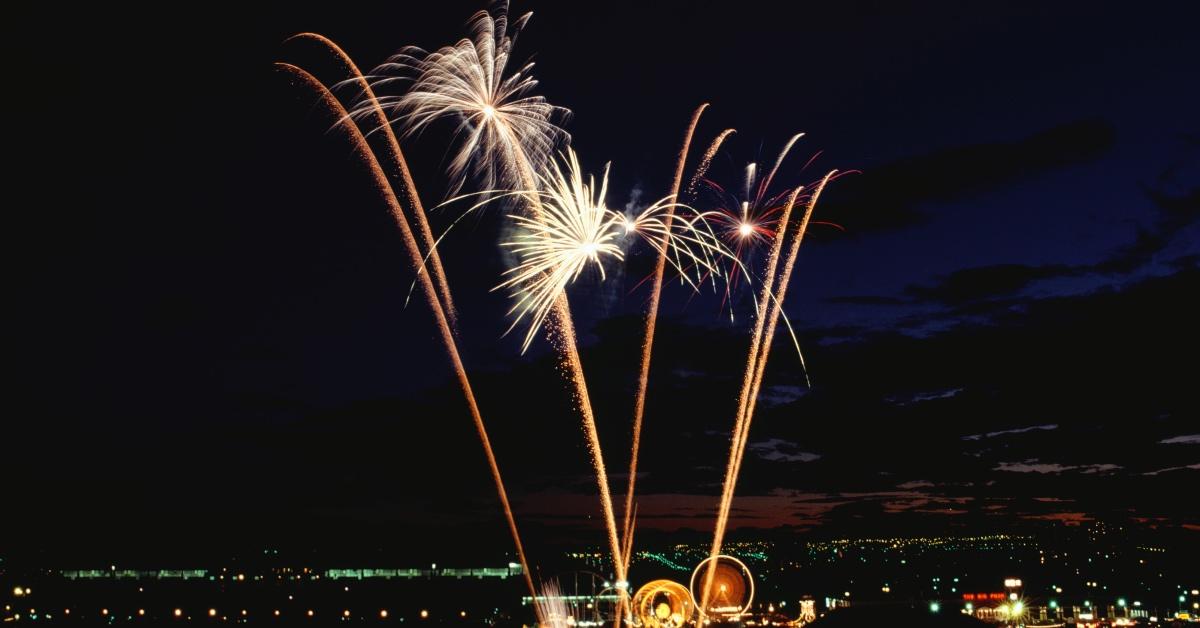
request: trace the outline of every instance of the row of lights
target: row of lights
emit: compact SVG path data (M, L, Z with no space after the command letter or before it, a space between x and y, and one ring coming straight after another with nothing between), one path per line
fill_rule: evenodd
M172 615L176 618L182 618L184 613L182 608L175 608ZM217 608L210 608L207 612L208 617L216 617L218 613ZM389 612L386 608L379 611L379 617L385 619L389 617ZM422 619L427 619L429 616L429 610L422 609L419 614ZM101 608L101 615L106 617L110 615L109 608ZM349 618L353 614L347 609L342 612L343 617ZM314 610L310 609L305 612L308 617L312 617L316 614ZM145 609L138 609L137 616L145 616ZM273 611L273 615L277 617L281 616L281 611L277 609ZM460 618L466 618L467 612L464 610L459 612ZM240 614L244 617L248 616L248 611L243 609ZM64 609L64 614L70 615L71 609ZM36 614L36 610L31 609L30 614ZM6 606L6 611L11 610L11 606Z

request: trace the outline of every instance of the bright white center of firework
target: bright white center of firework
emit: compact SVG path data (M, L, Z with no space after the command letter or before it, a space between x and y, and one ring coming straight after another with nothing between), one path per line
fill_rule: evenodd
M495 115L495 111L494 107L490 104L483 105L482 112L483 116L487 119L491 119Z
M593 242L588 242L581 245L581 251L586 255L592 256L596 254L598 250L598 245Z
M753 232L753 226L748 223L741 223L738 228L738 232L742 237L746 237L750 236Z

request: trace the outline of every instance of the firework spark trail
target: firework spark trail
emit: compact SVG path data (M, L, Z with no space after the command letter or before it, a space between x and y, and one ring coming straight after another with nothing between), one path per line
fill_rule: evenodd
M735 443L731 450L730 466L727 471L725 488L713 542L712 555L719 555L737 481L744 456L746 443L774 336L796 259L813 212L821 194L827 184L836 174L836 170L828 173L819 183L808 200L805 211L798 225L778 283L777 293L770 301L765 333L760 339L760 348L756 353L752 347L751 358L747 365L747 374L754 372L749 381L749 390L744 388L740 404L744 404L740 412ZM781 231L776 243L782 242L784 228L800 191L798 188L789 199L781 224ZM712 569L706 578L705 599L710 593ZM772 252L772 261L777 262L780 249L777 245ZM763 306L767 304L768 284L764 286ZM773 273L768 275L768 283Z
M641 432L657 316L666 264L669 233L674 217L674 209L672 206L664 219L665 229L661 239L645 321L645 328L639 374L635 396L630 465L624 510L623 535L627 546L631 546L633 504L639 453ZM678 157L672 185L669 195L673 203L678 203L678 196L692 139L702 113L710 105L703 103L695 110L688 125ZM627 549L625 556L627 569L630 556Z
M567 369L568 377L573 387L573 395L581 414L595 473L617 581L625 582L626 578L607 475L600 442L580 356L571 312L565 291L560 290L555 300L552 312L550 330L554 345L559 351ZM518 143L509 142L523 189L538 190L537 181L532 166L525 156ZM544 221L544 210L537 195L533 195L528 205L534 220Z
M388 101L405 124L408 135L422 131L438 119L447 118L459 121L455 136L462 139L449 168L453 186L460 186L469 168L483 177L486 189L494 188L497 178L518 183L522 189L536 191L526 200L533 222L544 221L535 172L547 159L556 145L570 137L551 120L557 115L566 115L567 110L549 104L543 97L530 94L536 84L530 73L532 65L527 64L506 75L516 36L529 18L529 13L519 18L509 27L506 2L494 6L495 16L485 10L474 14L469 26L472 36L428 54L413 48L402 52L372 73L385 76L376 82L381 85L398 79L385 75L396 72L418 74L405 95ZM553 301L551 323L552 338L573 386L573 396L580 409L596 476L618 580L624 581L624 567L600 444L565 291L560 290Z
M550 104L542 97L530 93L537 84L530 74L532 64L526 64L505 76L513 53L514 40L529 18L529 13L515 20L510 33L506 2L494 7L495 16L487 11L477 12L469 24L472 36L428 54L409 49L377 69L379 74L416 72L418 76L405 94L392 101L409 134L420 132L442 117L458 120L456 136L462 139L449 168L453 186L461 184L469 168L483 177L485 190L495 187L496 180L515 181L522 189L538 191L535 170L546 162L555 146L570 137L551 120L568 111ZM574 398L580 409L590 449L618 580L624 581L624 568L605 468L566 294L560 290L553 301L551 321L552 337L574 389ZM527 201L532 220L540 223L545 218L536 192ZM385 83L397 79L385 77L378 82Z
M459 354L454 336L437 295L436 290L428 274L422 274L422 287L435 318L442 340L450 359L484 449L506 520L512 536L526 583L532 595L537 596L522 543L494 453L464 365ZM393 190L386 174L372 152L366 139L359 128L351 122L344 107L320 81L303 69L287 63L276 63L276 67L295 77L319 94L322 101L339 119L339 123L345 130L352 144L370 171L399 228L411 262L415 268L420 265L422 257L414 235L398 199Z
M737 452L741 449L744 436L745 410L747 406L746 399L752 386L753 375L764 331L768 299L773 286L778 261L792 207L801 188L797 188L789 198L769 256L756 318L752 333L748 359L742 387L738 400L738 407L721 498L719 502L710 557L719 556L732 498L733 475L735 468ZM715 571L716 560L712 560L703 580L700 610L701 618L707 610L711 592L712 581Z
M347 53L333 41L322 35L310 32L302 32L288 39L310 39L324 46L338 58L350 74L351 79L361 91L364 105L384 132L387 140L388 155L402 182L405 196L419 230L425 253L424 257L428 262L439 292L444 311L452 328L457 324L457 312L453 302L448 282L438 253L430 226L399 143L382 107L370 84ZM422 264L417 272L423 272L426 265Z
M797 133L791 137L779 154L771 170L766 178L760 182L757 193L759 197L764 196L766 192L787 155L795 143L805 135L804 133Z
M808 202L792 242L788 257L780 278L776 296L772 301L771 312L760 358L757 365L753 388L749 396L746 411L746 423L743 429L748 432L749 424L753 417L769 354L773 343L773 339L780 316L794 265L813 212L821 194L826 185L836 174L836 170L828 173L815 188ZM738 476L744 449L743 445L733 477L735 483Z
M618 538L607 476L564 289L589 265L597 266L602 276L604 259L623 259L623 250L614 242L621 232L641 238L662 255L693 289L699 289L685 264L694 269L696 276L721 274L717 257L733 258L715 233L707 229L704 214L676 216L670 228L667 219L678 205L669 202L673 197L663 198L632 218L606 207L604 201L608 170L599 184L582 174L577 156L568 148L565 168L554 161L547 174L539 176L540 189L520 193L530 201L530 215L510 215L523 230L501 245L513 249L520 257L519 263L504 274L510 276L496 288L511 288L517 301L509 313L517 313L514 327L528 316L530 327L525 337L526 347L543 328L550 333L554 345L561 353L561 367L574 386L574 398L579 406L597 480L618 583L626 581L628 539L623 547ZM619 601L618 616L624 606Z
M697 196L699 183L707 173L716 154L727 137L737 131L732 128L723 131L712 142L704 154L686 189L688 196L693 197Z
M738 400L738 406L729 462L727 467L722 496L719 506L712 556L718 555L732 499L732 486L736 471L734 454L743 448L745 413L761 346L771 293L773 289L778 263L786 233L787 226L793 206L802 189L798 187L790 195L784 207L768 258L759 301L756 305L757 315L751 338L748 360L742 388Z
M686 188L686 196L689 201L694 200L698 194L699 184L707 173L711 166L713 159L728 136L736 132L732 127L721 132L712 142L709 147L705 152ZM713 290L716 291L716 283L713 281ZM731 306L730 313L731 321L733 316L732 308Z

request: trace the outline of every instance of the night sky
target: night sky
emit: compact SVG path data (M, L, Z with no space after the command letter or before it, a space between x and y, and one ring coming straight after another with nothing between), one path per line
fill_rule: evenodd
M532 58L543 95L574 112L565 125L589 172L612 162L609 206L638 206L666 195L684 127L697 104L711 102L697 132L697 146L734 127L709 176L735 186L747 161L770 161L792 133L807 132L778 176L782 186L809 183L829 169L854 171L831 184L816 214L845 228L815 227L799 258L785 309L805 350L811 389L788 342L775 346L735 505L735 529L792 527L815 534L996 530L1106 520L1200 537L1200 404L1195 393L1200 277L1200 49L1188 3L1145 3L1112 11L1093 3L653 2L577 3L519 0L512 11L536 13L517 43L517 58ZM244 8L16 10L6 48L8 177L9 377L0 462L3 478L2 550L132 548L232 545L416 547L429 535L508 544L480 447L423 302L403 303L413 276L394 226L363 169L314 99L271 68L276 59L302 64L330 83L343 77L318 49L284 39L305 29L328 35L368 68L408 43L431 49L457 40L481 0ZM521 525L536 542L600 544L598 505L582 432L544 340L520 356L520 333L504 338L506 296L490 292L508 263L496 242L505 211L494 208L458 226L442 250L461 316L461 342ZM675 281L666 288L646 414L639 505L643 529L710 531L753 314L745 292L735 293L733 324L711 293L691 298ZM633 396L650 251L637 250L603 282L586 273L570 291L612 481L624 486ZM405 145L426 206L443 201L448 134L437 128ZM452 207L430 215L440 231L456 213Z

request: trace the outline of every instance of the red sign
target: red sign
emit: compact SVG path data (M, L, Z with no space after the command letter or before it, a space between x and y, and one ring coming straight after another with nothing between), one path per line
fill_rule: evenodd
M1006 600L1008 596L1004 593L1000 592L992 592L990 593L963 593L961 598L965 601L1001 601Z

